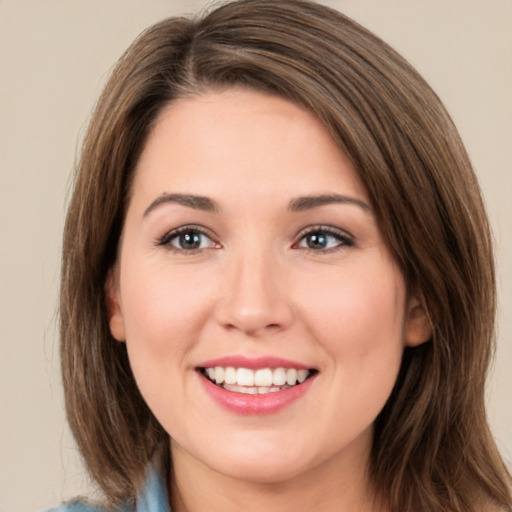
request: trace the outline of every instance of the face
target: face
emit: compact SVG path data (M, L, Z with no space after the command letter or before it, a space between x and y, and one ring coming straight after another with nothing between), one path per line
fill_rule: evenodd
M121 241L119 259L108 283L109 320L113 336L126 344L132 369L143 398L172 438L173 460L186 459L208 471L259 482L281 481L326 468L341 470L367 460L374 420L384 405L395 382L404 346L419 343L428 337L420 305L406 293L405 281L385 246L366 191L347 157L339 150L321 123L307 111L280 98L237 89L175 101L159 116L138 162Z

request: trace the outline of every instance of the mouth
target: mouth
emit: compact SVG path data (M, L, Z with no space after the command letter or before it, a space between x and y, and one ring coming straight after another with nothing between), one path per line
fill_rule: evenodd
M267 395L271 393L275 393L299 386L315 375L318 371L314 369L275 367L276 368L268 367L254 369L242 367L226 366L210 366L206 367L198 367L197 370L208 380L216 386L227 391L249 395Z

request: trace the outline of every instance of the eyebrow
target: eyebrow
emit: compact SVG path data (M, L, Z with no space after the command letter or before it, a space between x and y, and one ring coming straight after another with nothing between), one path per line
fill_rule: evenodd
M152 211L163 204L169 203L173 203L185 206L191 208L208 212L218 212L220 209L217 203L211 199L207 197L188 194L172 193L174 194L164 193L155 199L145 210L142 217L147 216Z
M308 210L331 204L349 204L357 206L364 210L366 212L371 213L372 209L368 204L361 200L353 197L336 194L321 194L323 195L299 197L291 200L288 207L290 211L297 212Z
M372 212L371 207L362 200L348 196L337 194L323 194L315 196L303 196L291 200L289 204L288 209L293 212L299 212L308 210L331 204L350 204L358 206L366 212ZM173 203L203 211L216 213L220 211L218 204L210 198L191 194L170 193L164 193L155 199L146 209L143 214L143 218L162 204Z

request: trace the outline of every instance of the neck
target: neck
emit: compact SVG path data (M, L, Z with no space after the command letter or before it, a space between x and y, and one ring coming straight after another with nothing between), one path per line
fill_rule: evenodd
M360 512L383 512L387 509L380 504L370 483L367 470L369 450L347 454L342 460L338 457L311 468L306 472L275 482L258 482L243 480L219 473L203 464L176 444L171 442L171 450L172 466L170 478L171 507L173 512L198 512L206 510L213 512L237 512L241 510L248 512L288 512L292 510L316 510L324 512L352 512L356 510Z

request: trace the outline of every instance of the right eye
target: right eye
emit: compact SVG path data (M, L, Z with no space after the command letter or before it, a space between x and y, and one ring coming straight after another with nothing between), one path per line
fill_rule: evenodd
M173 250L183 252L196 252L205 249L218 247L218 245L203 231L197 228L187 227L183 227L170 231L159 240L158 245L168 247Z

